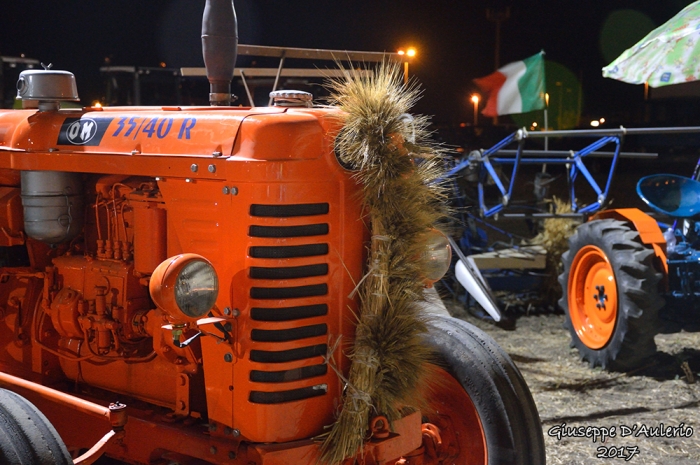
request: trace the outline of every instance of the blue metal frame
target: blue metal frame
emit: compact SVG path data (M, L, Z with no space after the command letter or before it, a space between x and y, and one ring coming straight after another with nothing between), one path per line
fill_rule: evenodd
M582 214L589 214L596 211L602 207L608 196L612 180L620 155L622 135L606 135L578 151L571 151L568 157L523 157L523 151L524 143L529 134L522 129L505 138L489 149L482 152L473 152L467 159L460 162L447 172L447 177L454 175L471 164L478 163L482 169L478 186L478 198L481 215L485 217L490 217L502 211L509 203L512 196L517 177L519 167L523 164L538 164L567 165L570 188L570 198L573 211ZM604 188L600 187L584 164L583 159L598 150L611 143L615 144L610 170ZM576 203L575 180L581 174L598 197L596 201L580 209ZM500 192L501 203L493 206L487 206L484 197L484 183L490 178ZM507 165L513 165L508 186L504 186L496 171L494 164ZM514 157L495 157L502 149L517 141L517 149ZM593 135L581 130L581 134L570 135Z
M508 204L512 196L518 169L521 164L563 164L569 166L568 177L571 186L570 191L572 210L580 214L590 214L601 208L607 199L615 170L621 154L622 140L626 135L700 133L700 127L626 128L622 127L607 129L543 131L529 132L523 128L505 138L488 150L472 152L467 159L460 162L447 173L448 178L471 164L478 163L482 169L479 184L479 205L482 216L489 217L501 212ZM567 157L555 156L561 152L539 152L549 156L537 157L524 156L523 148L526 138L546 138L548 137L598 137L599 139L578 151L571 151ZM583 159L610 143L615 143L611 166L604 189L600 187L584 164ZM598 197L596 201L581 208L576 203L574 183L580 172ZM490 177L498 188L501 195L501 204L488 207L484 202L483 187L486 176ZM494 162L505 165L512 164L513 168L507 190L499 178L494 167ZM518 146L513 157L493 157L513 142L517 142ZM700 160L693 177L700 178ZM625 154L625 156L641 156L638 154Z

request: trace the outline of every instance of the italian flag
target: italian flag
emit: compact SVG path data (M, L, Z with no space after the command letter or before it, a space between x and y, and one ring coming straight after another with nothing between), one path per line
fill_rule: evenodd
M528 112L545 108L545 94L544 51L526 59L508 64L489 75L473 80L484 93L488 94L488 101L481 114L491 117L495 116Z

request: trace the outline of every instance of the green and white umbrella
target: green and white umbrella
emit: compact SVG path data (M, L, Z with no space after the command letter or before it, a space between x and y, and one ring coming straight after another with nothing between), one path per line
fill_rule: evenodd
M641 84L647 82L649 86L656 87L693 81L700 79L700 0L689 5L664 24L651 32L638 43L624 52L609 65L603 68L603 76L634 84Z

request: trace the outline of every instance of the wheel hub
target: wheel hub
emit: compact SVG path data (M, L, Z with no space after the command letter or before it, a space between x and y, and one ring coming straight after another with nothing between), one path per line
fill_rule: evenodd
M420 457L412 460L406 455L406 464L419 463L426 465L438 465L450 463L477 465L486 465L488 461L488 453L486 445L486 436L476 407L462 386L447 372L439 368L435 368L435 376L440 379L439 386L431 390L430 404L423 414L427 421L422 425L423 443L420 453Z
M593 297L593 299L599 302L596 304L596 308L603 309L605 308L605 302L608 298L606 294L605 293L605 286L603 285L596 285L595 288L597 292Z

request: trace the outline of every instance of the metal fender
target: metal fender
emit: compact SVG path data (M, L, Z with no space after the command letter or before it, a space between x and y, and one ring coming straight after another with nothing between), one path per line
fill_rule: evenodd
M623 208L606 210L596 213L590 220L611 218L629 222L633 224L635 230L639 233L642 243L651 245L655 252L663 267L664 277L668 276L668 269L666 249L666 241L660 228L656 220L647 214L636 208Z

